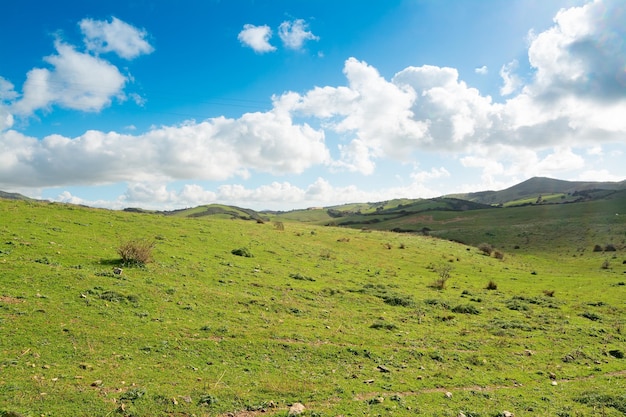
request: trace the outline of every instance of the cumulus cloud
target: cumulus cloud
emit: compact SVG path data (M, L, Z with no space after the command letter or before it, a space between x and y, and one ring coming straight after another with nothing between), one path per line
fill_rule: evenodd
M114 17L111 22L83 19L80 24L87 50L83 53L57 36L54 43L55 53L42 59L50 66L43 68L34 68L28 72L20 94L15 90L13 84L0 76L0 131L13 127L14 116L28 117L38 110L51 111L54 106L86 112L98 112L112 103L114 99L122 101L129 97L139 105L143 105L144 99L136 94L125 95L124 87L132 80L129 76L123 75L118 68L110 62L98 56L99 53L114 52L125 58L130 59L142 54L151 53L154 49L145 39L146 33Z
M84 35L84 42L87 49L98 54L102 53L113 52L125 59L132 59L143 54L149 54L155 50L146 40L147 32L139 29L115 17L109 22L90 19L82 19L79 24L81 30Z
M308 29L308 24L302 19L298 19L291 21L285 21L280 24L278 32L284 46L290 49L301 49L305 41L310 40L319 40L319 37L315 35L310 31Z
M15 113L22 115L28 115L39 109L46 109L54 105L70 109L85 111L99 111L110 104L115 97L123 98L123 89L128 79L120 73L119 69L107 61L94 56L76 51L74 47L57 40L55 44L56 54L43 58L52 68L35 68L28 72L21 97L13 103L12 108Z
M238 38L243 45L252 48L255 52L260 53L273 52L277 48L270 44L269 40L272 35L272 31L270 27L266 25L261 26L257 26L250 24L245 24L243 30L238 34Z
M4 184L33 187L77 184L86 185L132 181L144 182L195 178L211 180L222 180L236 176L246 178L251 170L279 175L290 173L298 174L314 165L329 163L330 157L324 141L324 133L305 124L296 124L286 115L271 111L264 113L248 113L237 119L217 118L198 123L190 122L177 126L164 126L139 135L131 135L112 132L89 131L75 139L53 134L40 140L10 130L0 134L0 187Z

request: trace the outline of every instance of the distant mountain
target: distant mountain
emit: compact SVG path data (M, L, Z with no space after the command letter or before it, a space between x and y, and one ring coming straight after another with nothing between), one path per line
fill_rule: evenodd
M1 191L0 192L0 198L5 199L13 200L17 200L34 201L34 199L30 198L18 193L12 193Z
M570 202L594 199L594 194L598 194L599 191L614 191L626 189L626 181L616 182L596 182L568 181L542 177L534 177L509 188L498 191L485 191L470 193L449 195L453 197L484 204L496 205L519 202L522 204L524 200L536 200L547 195L561 195L560 198L564 202ZM599 193L603 195L606 193Z

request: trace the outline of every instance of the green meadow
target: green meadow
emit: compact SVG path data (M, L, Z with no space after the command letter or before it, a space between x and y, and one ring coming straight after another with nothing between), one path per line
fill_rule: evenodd
M626 416L626 257L624 250L626 216L616 216L622 200L615 207L584 205L534 206L495 210L481 217L482 209L460 212L434 211L414 222L417 229L430 225L431 236L298 222L283 216L263 221L232 219L221 216L181 217L94 209L72 205L0 199L0 416L287 416L290 404L303 403L306 416L507 416ZM118 249L123 243L137 241L153 243L152 260L144 265L122 265ZM478 247L484 241L496 248L491 255ZM310 215L322 222L321 212L313 210Z

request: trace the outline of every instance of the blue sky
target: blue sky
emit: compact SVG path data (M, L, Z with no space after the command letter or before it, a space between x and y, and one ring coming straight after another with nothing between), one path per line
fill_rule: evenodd
M431 197L452 193L505 188L537 175L573 180L620 181L626 179L626 54L625 3L620 0L474 0L296 1L292 0L120 1L57 1L53 9L40 1L23 0L4 5L0 20L0 189L39 198L113 208L134 207L172 209L216 202L260 209L287 209L399 198Z

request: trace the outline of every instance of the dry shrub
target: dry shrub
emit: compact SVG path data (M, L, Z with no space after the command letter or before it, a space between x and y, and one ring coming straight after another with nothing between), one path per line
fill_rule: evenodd
M142 266L152 261L152 251L156 242L145 239L133 239L121 243L117 249L117 252L121 259L122 264L127 265L133 265Z
M495 250L494 253L494 257L500 260L502 260L504 257L504 253L498 250Z
M490 256L494 249L492 245L488 243L482 243L478 245L477 248L486 255Z

